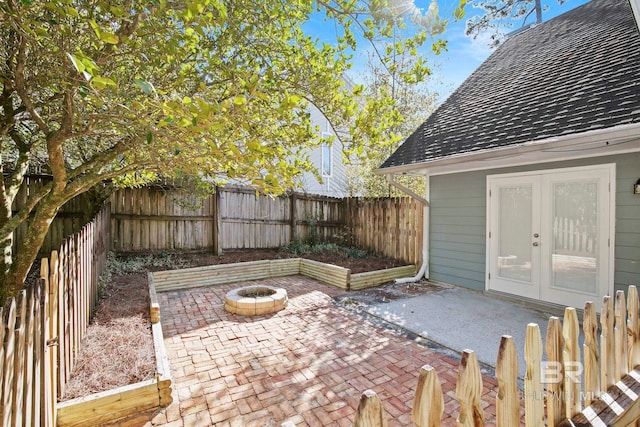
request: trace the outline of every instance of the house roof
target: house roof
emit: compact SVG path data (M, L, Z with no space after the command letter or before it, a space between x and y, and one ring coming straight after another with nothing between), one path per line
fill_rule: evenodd
M520 145L534 141L640 122L640 34L627 0L592 0L591 2L509 38L383 163L380 169L427 163L462 154Z

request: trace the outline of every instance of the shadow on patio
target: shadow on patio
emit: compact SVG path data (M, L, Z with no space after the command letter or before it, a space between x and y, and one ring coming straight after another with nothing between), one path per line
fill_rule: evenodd
M148 425L192 426L227 425L252 426L279 425L286 420L302 426L351 425L362 392L371 388L381 398L391 425L411 425L410 413L420 367L425 364L433 366L439 374L445 396L445 425L453 425L458 405L453 397L459 360L454 360L383 328L374 325L356 314L336 305L332 298L344 292L302 276L263 280L263 284L286 288L289 295L289 306L281 312L266 316L246 317L229 314L223 310L224 295L228 290L245 284L225 285L159 294L165 340L175 386L177 401L156 416ZM495 379L484 377L483 405L488 426L495 421Z

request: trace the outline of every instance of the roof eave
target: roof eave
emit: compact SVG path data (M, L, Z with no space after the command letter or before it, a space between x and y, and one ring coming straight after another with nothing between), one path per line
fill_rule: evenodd
M640 150L634 145L620 147L618 143L637 139L640 144L640 123L618 125L618 126L532 141L511 146L458 154L439 159L411 164L376 169L375 173L379 175L431 175L460 172L500 167L500 159L522 156L521 163L514 162L511 165L565 160L575 158L592 157ZM574 153L561 156L557 156L553 159L536 161L527 161L527 156L546 150L562 148L569 148L575 145L581 145ZM480 166L472 162L483 162ZM600 143L604 143L601 147L597 146Z
M633 12L636 23L640 31L640 0L629 0L630 5Z

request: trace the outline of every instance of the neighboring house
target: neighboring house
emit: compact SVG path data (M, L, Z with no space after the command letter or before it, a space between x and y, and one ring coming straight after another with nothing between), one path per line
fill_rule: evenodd
M630 4L640 9L638 0L596 0L507 39L383 164L377 173L388 175L414 174L427 176L428 252L428 278L491 293L508 294L520 298L581 307L587 299L595 301L633 284L640 285L640 194L634 194L635 183L640 184L640 35Z
M300 181L304 192L312 194L317 194L335 197L347 197L347 181L345 165L343 159L343 152L341 142L335 137L332 144L323 144L322 146L311 151L310 156L310 160L322 178L321 183L313 173L307 172L301 177ZM335 136L335 133L332 129L328 120L317 108L310 106L309 108L312 125L318 126L320 136Z

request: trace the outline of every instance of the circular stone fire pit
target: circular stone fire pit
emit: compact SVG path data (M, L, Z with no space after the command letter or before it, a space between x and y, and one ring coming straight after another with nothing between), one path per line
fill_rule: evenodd
M282 310L287 306L288 300L286 289L262 285L256 285L239 288L229 291L225 296L225 300L224 307L225 311L235 314L248 316L270 314Z

